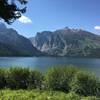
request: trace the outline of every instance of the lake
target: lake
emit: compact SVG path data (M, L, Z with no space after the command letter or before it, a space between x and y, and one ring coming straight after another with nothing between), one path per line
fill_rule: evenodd
M0 67L9 67L14 66L29 67L35 69L41 70L43 72L47 70L49 68L51 67L49 66L58 65L63 65L61 64L66 65L74 65L79 67L80 68L88 70L93 72L96 73L97 76L100 76L100 59L92 58L75 58L59 57L0 57Z

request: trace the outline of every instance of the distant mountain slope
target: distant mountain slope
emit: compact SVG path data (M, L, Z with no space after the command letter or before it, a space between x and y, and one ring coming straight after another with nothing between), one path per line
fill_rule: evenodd
M34 47L35 47L39 50L43 52L45 52L49 54L49 55L56 56L62 56L79 57L100 57L100 36L94 34L90 32L85 31L80 29L69 29L67 26L66 28L57 30L53 32L48 31L40 32L42 33L37 33L37 35L35 37L31 38L30 39Z
M20 35L19 35L17 31L13 29L8 29L4 24L0 23L0 56L37 56L41 55L41 52L39 51L34 47L33 46L30 41L26 38Z

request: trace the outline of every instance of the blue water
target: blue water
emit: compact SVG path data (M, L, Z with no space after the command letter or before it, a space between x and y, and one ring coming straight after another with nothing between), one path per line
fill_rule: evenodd
M35 69L39 69L41 71L45 71L49 68L51 67L49 66L58 65L63 65L61 64L66 65L74 65L79 67L80 68L85 69L91 71L95 73L99 76L100 76L100 59L90 58L74 58L58 57L53 57L55 58L51 57L0 57L0 67L7 67L16 66L29 67Z

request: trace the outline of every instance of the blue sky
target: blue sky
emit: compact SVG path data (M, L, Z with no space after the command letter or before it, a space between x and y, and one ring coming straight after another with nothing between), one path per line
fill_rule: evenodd
M93 32L97 34L100 34L100 0L29 0L28 4L27 5L27 11L25 15L19 20L18 20L8 27L12 27L18 31L21 34L27 37L30 37L35 36L36 33L39 32L46 30L52 31L57 29L66 27L67 26L71 28L80 28Z

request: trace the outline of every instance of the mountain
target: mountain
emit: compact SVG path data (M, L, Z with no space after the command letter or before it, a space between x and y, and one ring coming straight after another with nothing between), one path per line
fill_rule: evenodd
M0 31L7 29L6 25L2 23L0 23Z
M40 51L39 51L34 47L33 46L30 41L30 40L20 35L19 35L17 31L11 28L7 28L3 23L0 23L0 56L38 56L42 54Z
M49 31L44 31L40 33L38 32L36 36L31 38L30 39L31 43L32 41L33 46L37 48L39 50L43 52L48 53L48 55L53 56L60 56L77 57L100 57L100 36L97 35L87 31L80 29L71 29L67 27L63 28L65 29L60 29L53 32Z

